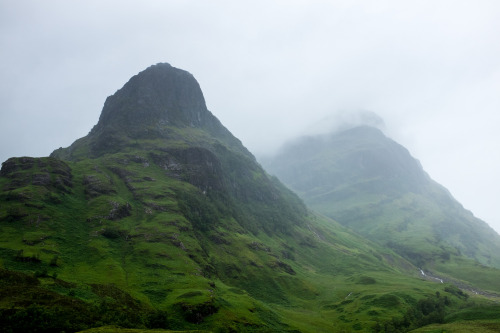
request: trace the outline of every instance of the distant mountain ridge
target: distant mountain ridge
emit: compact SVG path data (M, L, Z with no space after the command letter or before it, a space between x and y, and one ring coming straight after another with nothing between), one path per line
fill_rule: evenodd
M377 194L381 191L388 195L399 195L401 190L416 192L421 191L432 181L425 172L419 162L411 157L406 149L400 145L390 140L386 140L381 130L367 126L358 126L350 129L340 131L333 135L311 136L286 144L282 151L278 153L276 158L265 163L269 170L283 178L292 188L303 194L307 202L312 197L325 196L332 193L318 192L318 186L323 186L334 189L346 182L353 186L362 186L356 182L360 179L368 181L367 190ZM391 186L386 186L388 181ZM291 154L292 150L296 155Z
M372 240L391 247L417 265L437 269L435 262L454 255L463 255L489 266L500 267L500 236L484 222L476 218L451 196L448 190L431 179L419 162L410 155L407 149L385 136L379 129L367 126L361 126L327 135L315 137L306 137L287 144L276 156L263 162L266 169L277 176L303 199L309 207L330 217Z

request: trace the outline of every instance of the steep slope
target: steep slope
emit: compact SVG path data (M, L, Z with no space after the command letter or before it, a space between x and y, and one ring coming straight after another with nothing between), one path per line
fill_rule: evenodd
M387 137L378 129L365 126L361 126L324 136L303 138L287 145L273 158L264 162L266 169L277 176L299 194L309 207L330 217L370 239L393 249L420 267L463 280L472 281L484 288L500 290L498 271L482 275L488 282L480 281L475 271L477 265L467 259L496 268L500 268L500 236L487 225L462 207L445 188L435 182L427 175L418 161L412 157L406 149Z
M0 174L0 321L6 331L73 331L109 324L138 328L205 329L216 331L302 331L306 332L365 331L413 311L422 315L397 325L416 327L444 316L444 312L465 304L467 297L459 290L423 279L415 266L391 251L369 242L334 222L310 213L299 198L274 178L267 175L254 158L206 108L201 89L191 74L166 64L157 64L138 74L106 101L98 123L87 136L45 158L12 158L3 163ZM437 308L423 314L421 299L427 300Z

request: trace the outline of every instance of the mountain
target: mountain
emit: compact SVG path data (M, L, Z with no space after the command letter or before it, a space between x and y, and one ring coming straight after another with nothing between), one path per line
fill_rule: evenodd
M233 150L241 153L248 158L255 159L243 146L240 141L231 134L207 108L201 88L195 78L189 73L165 63L161 63L150 67L137 75L133 76L124 86L113 95L107 98L98 122L86 137L79 139L66 149L61 148L51 153L52 157L68 160L77 160L83 158L95 158L103 155L121 151L140 143L150 145L143 148L180 144L180 146L195 145L210 147L218 141Z
M500 291L500 279L497 271L484 268L483 274L478 274L478 266L500 267L500 236L484 222L476 218L451 196L448 190L431 179L416 159L411 156L408 150L386 136L377 128L366 126L357 126L352 128L325 135L306 137L289 143L275 156L263 162L269 172L276 175L302 198L309 207L335 220L369 239L394 250L417 266L450 281L457 280L488 289Z
M444 321L446 316L468 309L493 309L484 298L472 297L450 284L442 284L421 275L419 268L393 251L363 238L334 221L310 211L296 195L262 169L253 156L207 109L201 89L192 74L165 64L156 64L133 77L105 103L97 125L84 137L75 141L70 147L56 149L49 158L13 157L3 163L0 174L0 321L5 332L72 332L88 329L92 332L120 331L119 326L141 330L158 328L221 332L279 332L406 331L429 323Z

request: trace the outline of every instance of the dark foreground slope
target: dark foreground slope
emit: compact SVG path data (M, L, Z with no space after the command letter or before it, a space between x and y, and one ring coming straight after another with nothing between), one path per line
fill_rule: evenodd
M274 158L265 162L265 167L298 193L311 208L328 216L372 240L393 249L416 265L446 279L467 281L479 288L500 291L500 272L485 266L500 268L500 236L485 223L475 217L458 203L445 188L435 182L426 174L418 161L413 158L405 148L388 138L377 128L362 126L329 135L305 138L289 144Z
M98 123L87 136L45 158L12 158L3 163L0 175L0 319L4 331L73 331L105 325L142 328L203 329L214 331L289 331L320 332L385 330L385 324L407 329L443 319L446 313L470 302L461 290L421 278L416 267L390 250L386 250L350 233L335 222L311 214L297 196L288 190L276 179L268 176L244 147L206 108L202 93L195 79L189 73L161 63L141 72L107 100ZM431 310L424 310L426 304L432 304Z

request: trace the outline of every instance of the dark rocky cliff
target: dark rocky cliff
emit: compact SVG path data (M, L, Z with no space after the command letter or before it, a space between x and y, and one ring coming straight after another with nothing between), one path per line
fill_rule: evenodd
M160 63L149 67L133 77L120 89L114 94L107 98L98 122L86 137L79 139L66 149L59 149L53 152L51 156L71 160L89 157L97 157L107 153L114 153L141 140L186 140L186 130L203 131L208 136L200 141L211 141L216 140L236 151L253 159L253 157L238 139L234 137L206 107L204 96L196 79L189 72L173 67L166 63Z

